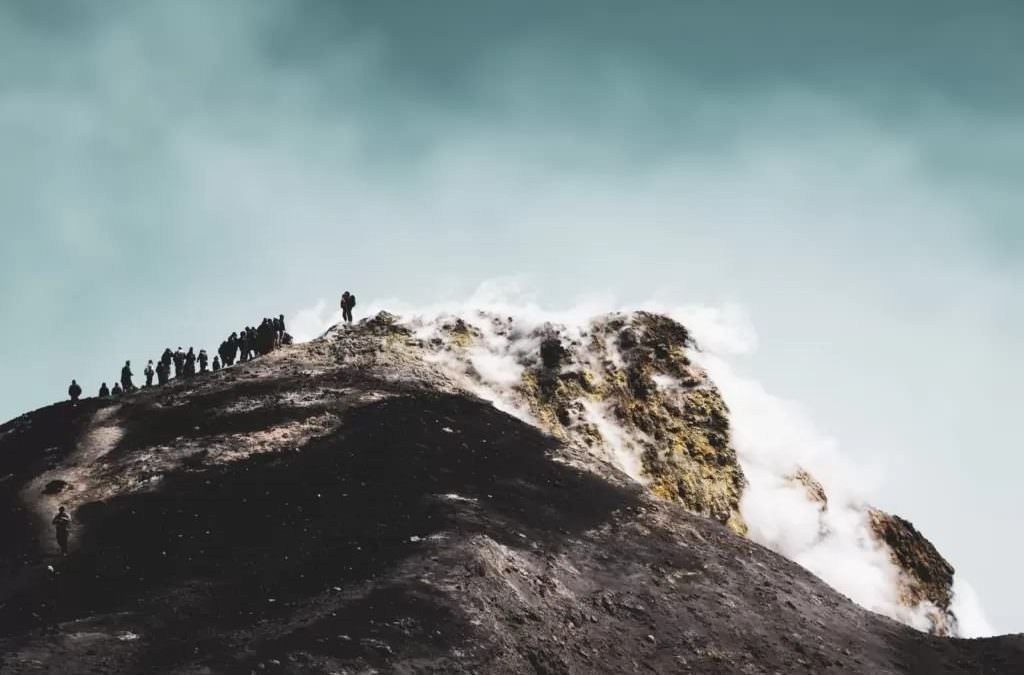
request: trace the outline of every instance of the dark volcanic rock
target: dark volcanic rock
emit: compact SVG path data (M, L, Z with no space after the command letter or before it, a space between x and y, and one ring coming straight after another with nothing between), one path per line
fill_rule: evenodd
M65 481L59 479L55 479L48 482L43 489L43 494L50 495L54 495L59 494L73 487Z
M596 459L458 389L408 343L408 333L386 316L312 343L286 348L241 366L104 403L51 406L0 428L0 477L4 546L0 553L0 670L4 673L507 673L916 673L1021 673L1024 642L1019 636L970 641L931 637L861 609L800 567L677 504L655 499ZM59 499L69 503L75 519L70 557L57 557L48 520ZM695 401L686 412L716 425L714 401ZM46 496L41 488L59 477L76 489Z

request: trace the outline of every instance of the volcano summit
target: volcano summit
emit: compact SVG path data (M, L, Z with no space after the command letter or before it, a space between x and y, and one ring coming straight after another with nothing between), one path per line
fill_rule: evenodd
M487 313L402 320L385 313L230 368L112 400L89 399L46 407L0 426L0 491L5 545L0 560L0 668L1 672L74 673L575 673L1019 673L1024 667L1024 637L959 640L951 567L911 523L863 504L837 503L808 466L784 466L770 476L733 437L729 406L700 362L700 354L685 326L663 315L640 313L603 315L581 325L531 324ZM812 528L808 548L848 540L885 583L890 602L867 610L779 552L747 498L760 489L798 500ZM73 514L70 555L58 557L49 521L60 504Z

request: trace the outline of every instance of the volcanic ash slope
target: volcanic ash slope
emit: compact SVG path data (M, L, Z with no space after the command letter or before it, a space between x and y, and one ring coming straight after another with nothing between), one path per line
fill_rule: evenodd
M729 435L728 412L714 388L689 360L683 327L653 315L608 316L575 337L553 327L508 334L506 344L524 350L511 370L488 332L499 334L501 318L401 323L386 314L232 368L120 399L50 406L0 426L0 495L5 545L0 553L0 671L7 673L625 673L1014 673L1024 662L1024 639L1007 637L970 641L932 636L860 608L801 567L747 539L740 501L746 482ZM48 519L59 504L67 504L75 519L70 557L57 558ZM880 515L878 527L894 552L918 534L909 524ZM809 476L799 488L815 492Z

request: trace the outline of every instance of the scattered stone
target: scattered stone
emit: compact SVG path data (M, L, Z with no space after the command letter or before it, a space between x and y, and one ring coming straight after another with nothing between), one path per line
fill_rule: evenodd
M68 490L73 489L70 483L60 479L56 479L48 482L45 486L42 492L47 495L56 495Z

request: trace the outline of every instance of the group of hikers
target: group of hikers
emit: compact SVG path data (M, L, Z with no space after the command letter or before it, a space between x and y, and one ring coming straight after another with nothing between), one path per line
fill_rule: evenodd
M287 333L284 317L283 313L276 318L264 318L258 327L247 326L239 332L233 332L220 346L211 363L206 349L200 349L198 355L191 346L186 353L180 345L174 352L167 347L154 365L154 360L149 360L143 372L146 388L154 386L154 377L158 385L164 385L172 378L186 378L212 371L216 372L239 361L245 362L267 353L280 346L292 343L292 337ZM130 361L126 361L121 370L119 381L110 389L106 382L102 383L98 393L99 398L116 398L135 391L139 388L133 382L134 375ZM84 392L76 380L73 380L67 392L72 402L77 402Z
M269 353L278 347L292 343L292 338L286 331L285 319L283 314L276 318L264 318L258 327L247 326L239 332L234 332L221 343L211 363L205 348L196 354L191 346L186 353L180 345L176 351L166 348L155 366L151 359L143 372L145 379L145 387L152 387L154 376L158 385L165 385L171 378L172 368L174 378L186 378L231 366L236 362L243 363ZM108 388L105 382L100 386L99 398L118 397L136 390L130 361L126 361L121 371L120 381L115 383L113 389ZM71 518L64 505L60 507L52 522L55 528L57 542L62 555L67 555ZM356 307L356 297L348 291L344 291L340 302L343 324L353 324L352 310ZM73 402L77 402L83 393L77 382L73 380L67 392Z
M272 319L264 319L258 328L247 327L238 333L232 333L226 340L222 342L218 350L218 356L214 356L214 370L233 365L236 359L240 362L246 362L254 358L258 355L263 355L284 344L290 344L292 339L285 329L284 314Z

